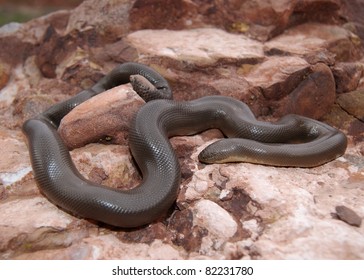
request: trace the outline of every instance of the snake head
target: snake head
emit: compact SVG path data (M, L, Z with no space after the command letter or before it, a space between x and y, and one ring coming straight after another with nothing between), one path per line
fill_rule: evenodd
M215 142L209 145L203 150L198 154L199 161L208 164L219 163L238 162L242 162L249 161L246 156L246 152L250 152L244 149L244 145L242 146L239 142L246 140L242 139L231 138L229 139L222 139Z
M163 87L159 88L152 84L148 79L141 75L136 74L138 75L131 75L129 79L132 86L135 91L147 102L151 100L158 99L169 99L169 96L171 93L167 92L170 91L169 88Z

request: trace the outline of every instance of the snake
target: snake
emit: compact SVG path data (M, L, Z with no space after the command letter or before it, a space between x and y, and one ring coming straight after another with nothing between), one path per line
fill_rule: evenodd
M245 161L255 163L291 167L312 167L324 164L344 154L347 144L347 138L341 131L322 122L294 114L287 115L274 123L258 121L247 105L241 101L227 96L207 96L189 101L172 101L172 91L167 81L157 72L143 64L129 62L119 65L92 87L82 91L69 99L54 105L39 115L26 121L23 125L23 132L27 138L34 177L42 193L52 202L64 210L76 216L101 222L108 225L124 228L133 228L150 224L168 211L178 196L181 180L181 171L178 158L169 140L172 136L191 135L213 128L219 129L226 137L207 146L199 155L199 160L207 164ZM146 102L133 118L130 126L129 137L129 148L142 175L142 181L137 187L127 190L113 188L95 183L82 176L75 166L68 150L57 131L62 118L75 107L92 97L119 84L129 83Z

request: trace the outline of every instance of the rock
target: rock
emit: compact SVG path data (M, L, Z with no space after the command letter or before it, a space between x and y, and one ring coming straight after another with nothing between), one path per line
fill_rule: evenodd
M340 16L340 6L337 0L321 1L312 1L308 0L296 2L284 0L273 1L275 3L268 4L263 0L259 0L251 2L242 2L238 0L230 0L222 2L218 1L211 1L207 2L182 0L172 1L153 0L149 5L145 5L145 1L141 0L136 0L130 11L130 21L132 30L146 29L171 29L175 30L197 28L213 26L232 32L243 33L258 40L265 41L282 32L288 27L294 25L309 21L317 21L331 23L337 21Z
M161 241L160 240L156 240L151 246L148 252L149 257L152 259L156 259L173 260L182 259L179 252L169 244L165 244Z
M363 43L364 41L364 20L362 16L364 11L363 4L362 0L355 0L353 1L343 1L344 3L344 13L348 19L350 25L353 24L354 26L354 30L358 33Z
M102 45L106 42L109 43L117 41L122 36L126 34L129 30L129 11L134 1L120 0L111 2L106 0L102 0L100 1L84 1L71 12L65 32L69 34L75 31L79 32L84 39L92 46L96 46L101 43Z
M289 1L285 0L226 1L168 0L103 1L87 0L74 10L56 12L23 24L9 24L0 28L0 65L6 65L2 74L0 96L0 142L4 154L0 166L0 259L291 259L364 259L363 227L351 226L331 216L334 208L343 204L363 218L364 126L361 101L363 84L363 56L360 36L362 20L358 1L318 0ZM227 95L246 102L260 120L274 121L282 115L292 112L312 116L340 128L349 136L348 149L343 156L322 166L311 168L281 168L243 163L206 165L198 162L198 154L204 147L223 136L218 130L210 130L195 136L174 137L170 140L180 162L182 171L180 191L174 206L150 225L128 230L109 227L65 213L44 197L37 187L31 169L25 138L21 133L21 125L25 120L42 112L49 106L66 99L91 86L116 65L126 61L142 62L154 68L169 80L176 100L189 100L208 95ZM127 121L120 123L125 116L129 117L143 104L127 84L102 94L76 108L63 122L60 131L65 130L70 141L71 156L81 174L93 182L120 189L131 189L142 182L127 145ZM100 137L108 141L109 146L99 142Z
M7 187L20 180L28 173L30 172L28 155L28 151L26 146L20 134L11 130L0 129L0 145L4 154L0 163L0 184Z
M23 95L18 99L16 97L15 100L14 105L15 111L21 118L24 121L29 118L37 116L39 114L44 111L52 105L52 99L51 101L48 95L44 95L38 94L40 95L32 95L27 97Z
M71 153L74 163L83 176L97 183L120 189L129 189L138 185L141 180L138 172L135 166L133 165L131 156L128 147L120 145L102 145L92 144L80 149L74 149Z
M311 66L304 60L298 57L270 57L262 62L261 44L248 40L242 35L233 35L212 29L200 29L184 31L164 31L146 30L135 32L129 35L128 39L134 47L141 46L138 50L143 54L143 61L154 64L155 56L162 57L161 65L155 67L171 80L175 95L175 99L190 99L213 94L230 96L244 100L252 109L257 116L271 114L275 116L280 116L290 113L295 113L318 118L328 112L334 101L335 95L335 84L330 70L322 64ZM226 64L225 69L215 72L218 67L202 79L196 79L196 76L189 73L201 67L211 67L216 64ZM232 62L242 66L235 72L230 71L228 66ZM213 43L216 37L224 38L222 46ZM321 108L317 108L317 99L322 99ZM229 52L229 57L221 58L225 52ZM183 38L184 45L175 45ZM149 38L163 38L155 41ZM189 61L190 65L186 66L185 61ZM248 45L243 49L239 46ZM182 85L183 93L179 89ZM226 45L230 47L226 51ZM229 87L223 86L229 83ZM187 80L189 84L186 89Z
M133 46L142 54L142 62L152 66L156 69L171 82L175 100L189 100L208 95L226 95L240 98L246 94L249 89L248 83L239 74L232 66L236 64L249 66L257 63L263 59L262 44L252 40L243 35L230 34L219 29L208 28L182 31L156 30L144 30L135 32L128 35L127 40ZM201 69L210 69L206 75L201 75ZM152 38L161 38L156 40Z
M10 23L0 28L0 42L2 47L0 51L0 59L12 66L14 66L22 62L35 53L36 46L40 44L43 34L50 24L57 29L63 27L68 20L69 12L65 11L60 11L49 14L48 16L33 20L23 24Z
M137 111L145 102L132 90L130 86L120 86L107 91L85 102L78 106L69 114L63 119L59 128L59 132L66 145L71 149L83 146L88 143L104 141L113 144L128 145L127 136L130 122L132 118Z
M332 67L332 72L334 76L336 85L336 92L338 93L342 93L349 92L354 90L358 87L360 80L362 77L364 73L363 68L364 70L364 66L357 63L339 63Z
M66 228L70 223L72 219L69 215L62 213L57 214L60 210L52 204L40 197L34 197L36 198L16 199L0 205L0 210L2 214L2 223L0 227L0 231L2 232L2 237L0 241L0 254L8 248L16 251L18 247L22 250L22 246L26 245L29 240L34 239L31 236L40 228L52 227L57 229ZM14 216L15 214L17 218L15 220Z
M313 23L307 23L289 29L281 35L274 38L265 44L265 51L269 54L287 54L303 56L313 52L313 51L324 48L335 54L336 61L356 61L360 56L361 51L360 48L360 43L356 42L353 38L357 38L357 36L349 31L341 27L332 25Z
M26 42L23 41L14 36L9 36L3 35L2 36L0 32L0 43L2 47L1 46L0 55L0 60L4 63L8 64L9 65L15 65L21 62L24 57L24 56L28 56L31 52L32 45L30 43ZM13 55L15 53L20 55Z
M66 81L69 80L75 84L80 84L85 88L86 88L92 85L101 78L100 73L93 81L93 76L95 76L95 70L99 72L100 68L97 63L92 60L86 51L90 46L80 34L76 31L73 33L68 34L64 36L58 33L56 29L51 24L45 32L42 42L42 48L39 48L36 55L36 64L43 76L47 78L54 78L57 76ZM85 84L84 79L91 80L91 84Z
M182 0L166 0L168 1L152 0L146 5L145 1L141 0L136 0L134 3L130 11L130 22L132 30L149 29L182 29L188 26L194 26L202 24L201 19L198 15L198 10L205 10L207 5L201 2L199 8L195 3Z
M317 119L329 112L335 101L335 83L330 68L323 63L319 63L311 66L303 59L296 57L270 57L268 60L257 66L245 77L250 84L254 85L262 94L265 97L253 105L251 101L247 102L258 116L263 115L271 114L278 117L291 113L303 115ZM259 106L259 111L255 108ZM316 102L320 99L320 103Z
M208 230L204 227L200 225L194 225L194 216L191 210L187 209L183 209L185 210L178 211L174 214L170 221L169 228L172 234L172 238L171 239L173 243L177 246L182 246L186 251L191 252L198 252L201 247L203 238L208 235Z
M336 206L335 208L337 217L341 220L353 226L359 227L361 226L362 218L361 218L351 209L345 206L341 206L343 205L339 206Z
M42 46L39 50L36 57L36 61L37 65L44 77L49 78L56 78L56 68L60 62L64 60L69 53L75 50L77 46L75 40L71 34L68 36L63 36L59 35L55 28L51 24L45 32L42 42L41 41Z
M208 200L200 200L195 206L196 216L197 220L196 223L199 224L207 229L209 233L223 239L230 238L236 233L237 229L237 225L233 218L222 208L213 202Z
M347 112L356 118L362 121L364 121L364 89L359 89L361 90L354 91L344 94L339 95L338 99L337 100L338 104Z
M313 73L308 75L307 79L300 83L298 87L292 92L287 103L287 107L278 115L284 115L288 113L293 113L317 119L321 118L324 115L329 112L335 101L336 96L335 93L335 82L331 70L324 64L320 63L312 67Z
M313 1L307 0L309 1L299 1L295 3L294 10L290 18L289 25L295 25L304 22L315 22L334 23L338 23L341 15L340 13L341 5L340 1L335 0L331 1Z
M254 41L243 35L231 34L218 29L208 28L184 31L156 30L142 30L129 34L127 38L132 45L137 48L142 55L150 58L157 57L173 60L178 68L182 68L210 67L219 64L224 64L234 62L241 64L246 63L253 63L263 60L263 54L262 45L258 42ZM210 44L213 40L215 44ZM179 44L182 40L183 45Z
M356 142L360 142L364 140L364 113L363 111L364 101L363 89L358 90L339 95L336 102L339 106L346 114L348 119L352 120L347 126L348 133L353 136L353 140Z
M301 82L311 72L309 64L304 60L298 57L282 57L274 56L261 63L254 67L245 77L248 82L258 88L262 88L262 92L265 98L275 100L279 100L288 95L297 87L297 84Z
M0 63L0 90L5 87L8 82L10 77L9 78L10 70L8 64Z
M298 86L306 80L306 78L312 71L309 64L304 60L298 57L282 57L274 56L259 64L246 74L245 79L253 86L262 93L264 99L259 102L257 102L253 105L251 101L248 103L255 112L256 115L267 115L269 112L279 116L286 114L288 109L287 106L292 97L290 95ZM283 102L282 104L282 99L287 99ZM299 103L296 107L300 107ZM258 107L259 111L255 108Z

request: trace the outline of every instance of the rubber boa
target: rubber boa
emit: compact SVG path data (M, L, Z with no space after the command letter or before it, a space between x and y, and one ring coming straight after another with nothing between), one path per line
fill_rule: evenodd
M199 160L209 163L216 162L244 161L283 166L295 166L310 167L320 165L336 158L344 153L347 145L346 136L338 130L321 122L296 115L287 115L276 123L258 122L246 104L230 97L218 96L209 96L191 101L181 102L170 100L154 100L156 95L148 92L161 93L162 98L171 98L171 92L167 82L158 74L145 66L134 64L124 64L120 69L105 77L91 89L83 91L74 97L61 103L57 104L38 116L25 122L22 129L27 137L34 176L42 192L54 203L64 209L79 216L119 227L138 227L152 222L168 210L176 199L179 190L181 173L179 162L168 138L177 135L192 135L211 128L220 129L227 138L212 144L200 153ZM80 103L103 91L120 83L128 82L131 76L137 91L144 92L146 103L133 118L129 134L129 147L144 178L138 187L125 191L96 184L84 178L76 168L65 145L56 130L63 116Z

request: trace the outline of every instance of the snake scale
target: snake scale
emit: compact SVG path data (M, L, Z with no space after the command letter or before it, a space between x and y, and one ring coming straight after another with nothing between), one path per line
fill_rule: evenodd
M150 223L166 212L176 199L180 184L180 165L168 138L177 135L191 135L212 128L219 128L227 138L218 141L210 145L200 153L199 160L207 163L245 161L269 165L311 167L323 164L344 154L347 144L346 136L338 130L321 122L297 115L287 115L274 124L266 122L257 121L247 105L230 97L218 96L209 96L190 101L181 102L173 101L170 88L166 80L159 74L145 65L134 63L124 63L113 70L92 87L67 100L54 105L39 115L26 121L23 126L23 132L27 136L31 162L35 179L40 189L50 201L62 208L79 216L119 227L137 227ZM133 119L129 134L129 147L142 174L143 180L139 186L130 190L120 190L96 184L84 178L75 167L68 150L57 132L61 119L76 106L96 95L117 85L129 82L146 102Z

